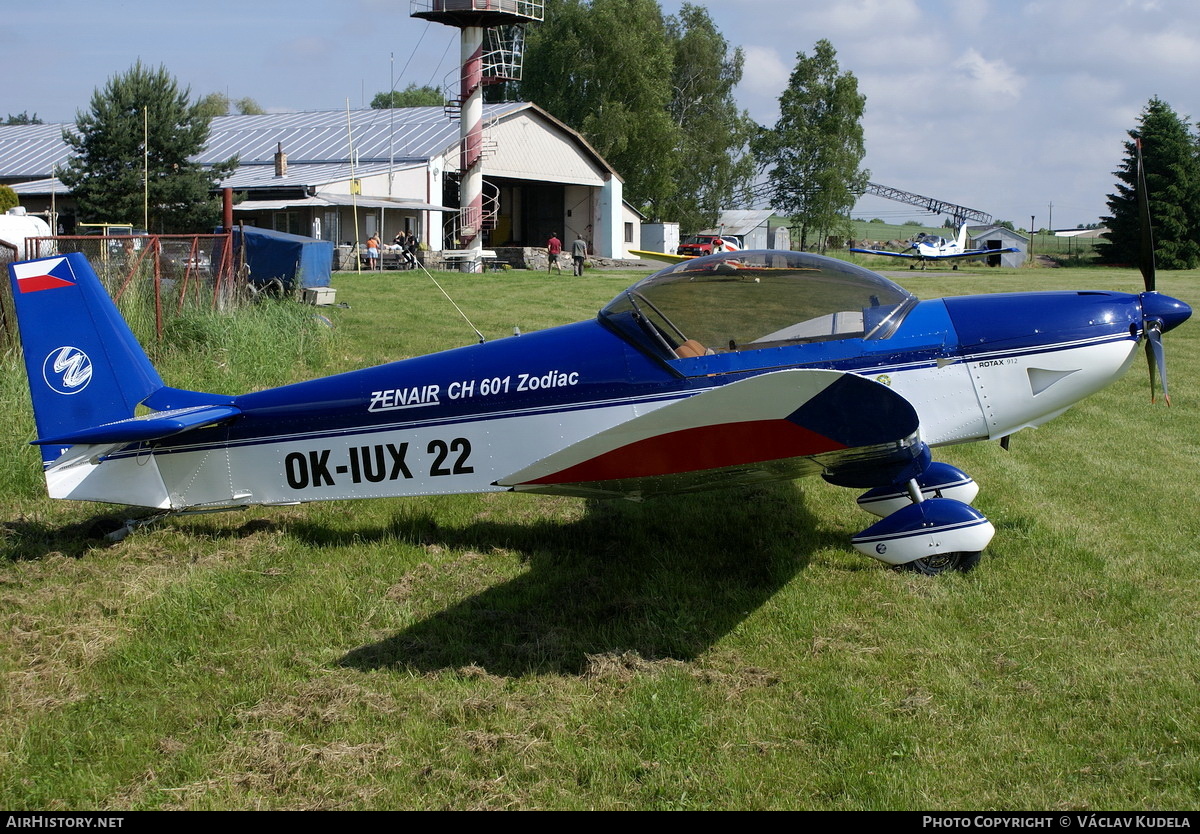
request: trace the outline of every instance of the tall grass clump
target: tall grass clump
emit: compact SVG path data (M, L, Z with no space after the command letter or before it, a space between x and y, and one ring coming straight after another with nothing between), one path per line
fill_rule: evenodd
M165 322L163 341L152 345L152 360L172 386L225 393L236 393L291 383L311 375L326 364L335 335L328 319L316 313L312 307L285 300L265 299L232 313L193 309Z
M38 453L29 444L35 437L34 421L22 355L19 349L12 349L0 355L0 398L6 418L0 431L0 483L4 484L6 493L27 497L35 496L44 491L40 469L37 465Z
M146 264L139 269L139 274L125 285L124 275L97 268L97 275L114 301L120 313L134 333L143 344L148 344L157 338L156 320L155 286Z

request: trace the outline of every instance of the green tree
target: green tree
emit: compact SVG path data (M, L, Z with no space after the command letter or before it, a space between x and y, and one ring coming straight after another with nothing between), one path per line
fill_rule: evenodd
M865 187L870 173L859 167L865 152L861 122L866 100L859 92L854 74L839 72L835 50L828 40L818 40L811 58L800 52L788 86L779 99L781 114L773 130L764 130L753 145L761 164L769 168L768 179L776 210L791 217L793 225L798 228L801 247L806 247L809 235L818 235L822 250L828 234L849 234L848 213Z
M267 111L255 100L250 97L242 97L235 101L234 105L238 115L265 115Z
M104 88L93 92L89 112L77 112L76 132L63 130L63 139L76 153L65 167L55 172L77 198L81 215L94 221L139 222L143 213L143 194L147 195L151 231L172 233L210 230L220 215L220 199L214 195L217 184L237 167L237 157L209 167L189 160L203 149L209 135L210 117L190 101L190 90L180 88L163 66L152 70L137 62L128 72L111 77Z
M1150 100L1140 115L1138 127L1127 132L1132 139L1125 143L1125 156L1121 169L1113 173L1118 179L1115 194L1108 195L1107 205L1112 214L1103 220L1109 229L1106 242L1097 246L1098 257L1105 263L1136 264L1139 258L1142 231L1137 208L1136 182L1137 178L1136 143L1140 138L1149 199L1149 210L1154 238L1156 266L1165 269L1190 269L1200 266L1200 155L1187 121L1179 116L1168 104L1155 97Z
M195 103L195 112L199 115L209 119L230 114L231 101L227 95L217 92L207 94Z
M0 184L0 214L6 212L10 209L19 206L19 200L15 192L10 186Z
M442 91L430 86L419 86L415 83L411 83L402 91L381 92L375 95L370 104L371 109L382 109L425 106L442 106L445 102L445 97Z
M682 133L669 114L674 67L672 43L656 0L546 0L544 22L527 31L520 96L537 104L583 135L623 178L625 199L654 215L654 206L663 206L676 192Z
M730 206L737 194L747 188L755 173L754 159L749 153L749 143L757 128L746 113L738 108L733 91L742 78L743 56L741 48L732 50L717 30L706 9L689 3L683 5L678 16L667 18L667 33L675 45L669 115L680 132L675 193L660 203L651 200L651 214L678 221L685 230L698 230L715 225L719 211Z
M8 114L3 124L8 125L32 125L43 124L43 122L35 113L31 116L28 111L24 111L19 115Z
M196 112L202 116L210 118L232 114L243 115L261 115L267 113L253 98L244 97L235 101L223 93L213 92L201 98L196 104Z

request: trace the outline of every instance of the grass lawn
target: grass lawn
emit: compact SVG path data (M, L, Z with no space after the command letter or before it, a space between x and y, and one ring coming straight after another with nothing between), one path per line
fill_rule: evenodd
M22 809L896 809L1183 810L1200 806L1200 512L1200 325L1193 321L1166 336L1173 407L1150 406L1145 365L1043 428L1014 435L1009 453L990 443L934 451L981 483L977 504L998 530L976 571L930 578L895 572L852 551L847 538L871 522L846 491L812 480L636 504L503 494L328 503L171 519L111 544L94 534L122 515L119 509L45 499L22 368L5 356L0 392L7 415L0 438L0 808ZM334 327L314 326L307 308L193 322L153 353L167 384L232 393L471 343L476 336L427 278L409 273L334 276L339 308L322 308ZM588 317L638 275L593 271L582 279L521 272L437 277L484 335L491 339ZM1034 289L1137 289L1135 270L961 270L896 274L920 297ZM1200 304L1200 272L1160 274L1160 290Z

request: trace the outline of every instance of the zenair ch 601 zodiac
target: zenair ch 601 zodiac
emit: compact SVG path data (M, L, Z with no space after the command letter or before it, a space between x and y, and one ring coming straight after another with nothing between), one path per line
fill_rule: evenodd
M867 491L858 502L883 518L851 538L854 547L868 556L928 573L972 567L995 532L971 502L978 488L963 471L931 460L931 447L1001 437L1044 423L1124 374L1143 341L1166 386L1160 335L1189 318L1188 305L1155 292L1150 268L1145 292L1037 292L922 300L880 275L839 260L795 252L739 251L676 263L624 290L592 320L234 397L177 389L164 384L83 256L76 254L15 263L10 273L49 494L53 497L118 503L175 512L339 499L501 491L641 498L819 474L833 484Z

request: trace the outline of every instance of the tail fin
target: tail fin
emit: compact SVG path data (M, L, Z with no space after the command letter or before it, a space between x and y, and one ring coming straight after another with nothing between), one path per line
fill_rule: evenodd
M164 384L83 254L73 253L64 256L12 263L8 268L39 438L76 434L82 430L133 417L135 407ZM43 445L43 461L50 462L62 452L61 448Z
M958 251L965 251L967 248L967 224L964 222L959 226L956 243Z

